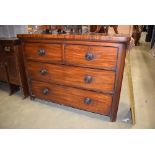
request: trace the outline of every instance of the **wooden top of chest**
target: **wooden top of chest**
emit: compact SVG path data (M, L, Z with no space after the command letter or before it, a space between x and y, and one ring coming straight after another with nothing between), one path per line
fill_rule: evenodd
M130 39L130 36L126 35L119 35L121 34L114 35L98 34L18 34L17 37L23 40L28 39L39 39L56 40L72 40L89 41L100 41L116 43L129 43Z

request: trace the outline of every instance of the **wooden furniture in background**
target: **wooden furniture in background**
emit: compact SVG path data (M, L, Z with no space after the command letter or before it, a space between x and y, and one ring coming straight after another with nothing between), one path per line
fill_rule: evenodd
M136 46L140 45L140 41L139 43L141 37L142 29L143 31L143 26L141 25L133 25L133 29L132 36L134 39L135 46Z
M104 33L108 34L109 27L112 27L116 35L117 33L118 35L118 25L90 25L90 32L99 33Z
M116 121L117 112L118 108L122 81L124 68L126 51L127 44L130 39L129 37L121 36L93 35L88 34L78 35L62 35L30 34L21 34L17 36L22 40L22 44L27 76L31 99L39 98L42 99L84 110L105 115L110 117L111 121Z
M20 40L16 38L10 38L6 39L2 38L0 40L0 81L9 83L8 84L10 89L10 95L17 91L19 89L19 85L23 96L23 97L27 97L29 95L28 90L27 82L26 77L24 65L22 52L20 44Z

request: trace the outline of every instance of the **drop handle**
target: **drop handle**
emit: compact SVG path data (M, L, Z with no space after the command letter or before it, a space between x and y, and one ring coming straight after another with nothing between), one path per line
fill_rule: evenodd
M93 76L88 75L87 74L84 78L85 83L91 83L93 78L91 77Z
M41 69L43 70L40 70L40 74L43 75L45 75L49 72L45 69Z
M10 52L11 51L11 47L9 46L5 46L4 49L5 52Z
M38 54L40 56L46 55L45 54L45 50L43 49L39 49Z
M45 95L47 95L49 92L48 88L44 88L46 89L43 89L42 93Z
M8 63L5 61L3 62L1 62L0 65L1 68L6 67L7 67Z
M88 97L84 98L84 103L88 105L90 105L92 103L92 99Z
M85 55L85 59L88 61L90 61L94 59L94 56L92 52L87 52Z

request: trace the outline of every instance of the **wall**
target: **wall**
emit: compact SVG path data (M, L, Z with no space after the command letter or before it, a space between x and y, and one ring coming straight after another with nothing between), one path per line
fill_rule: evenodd
M130 35L131 37L132 31L132 27L134 26L130 25L118 25L118 30L119 34L123 34ZM113 28L110 27L108 33L109 34L114 34Z
M0 37L16 37L16 34L19 34L28 33L28 26L26 25L0 25Z

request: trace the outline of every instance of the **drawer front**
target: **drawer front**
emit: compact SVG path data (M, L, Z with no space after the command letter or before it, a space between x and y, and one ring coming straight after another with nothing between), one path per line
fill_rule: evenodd
M28 62L27 66L29 75L32 79L41 80L47 82L52 82L65 85L88 89L92 90L96 90L106 92L112 92L114 87L115 75L115 73L111 71L98 70L85 68L79 67L75 67L60 65L48 64L33 62Z
M18 63L14 54L14 56L7 55L9 56L6 56L7 67L9 79L10 83L20 85L20 78L18 66Z
M112 96L108 95L105 95L101 93L97 93L89 91L83 90L78 89L74 88L52 84L45 83L41 82L33 81L32 82L31 88L32 94L41 99L47 100L62 104L77 108L93 112L106 115L109 115L112 99Z
M102 68L115 69L116 65L117 57L117 48L111 47L105 47L91 46L73 45L67 45L65 48L65 59L66 63L70 64L86 66L87 67L98 68Z
M6 71L5 68L5 64L4 66L5 61L4 60L3 61L4 57L1 51L0 52L0 81L7 81Z
M31 59L39 61L48 62L61 62L62 58L61 53L61 45L59 44L49 44L33 43L26 43L24 47L25 54L27 59Z
M8 72L9 82L12 84L19 84L20 82L19 77L20 79L19 74L19 72L17 68L17 64L16 55L14 48L14 46L9 44L2 44L2 50L0 52L0 80L5 81L7 81L7 74Z

